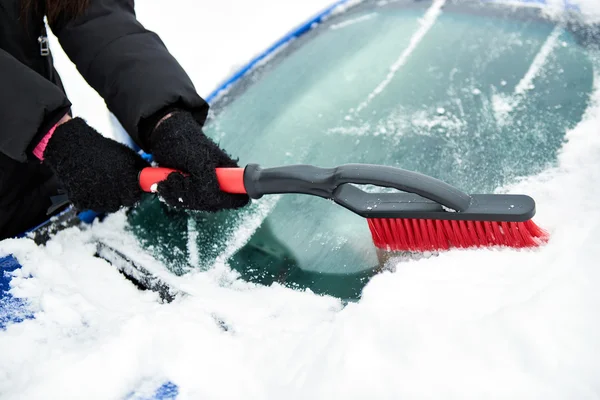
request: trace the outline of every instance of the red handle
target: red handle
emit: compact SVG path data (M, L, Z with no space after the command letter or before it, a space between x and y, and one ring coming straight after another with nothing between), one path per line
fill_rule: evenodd
M216 173L219 184L222 191L229 193L246 194L243 177L244 177L244 168L216 168ZM172 173L182 173L174 169L159 167L148 167L139 172L139 184L142 190L146 192L156 192L156 185L160 182L167 179L168 175Z

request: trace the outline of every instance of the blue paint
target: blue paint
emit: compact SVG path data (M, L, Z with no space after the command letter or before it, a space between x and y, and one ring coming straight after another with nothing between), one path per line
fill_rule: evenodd
M11 273L21 267L17 259L11 256L8 256L0 259L0 330L5 330L8 324L19 323L27 319L32 319L33 315L28 309L26 304L23 300L14 298L9 292L10 288Z
M90 210L86 210L86 211L81 212L78 214L78 218L83 222L89 224L91 224L95 219L101 215L101 214L98 213Z
M3 294L0 298L0 331L6 330L9 325L21 323L27 319L33 319L34 315L29 310L25 301L15 298L9 294Z
M171 382L164 383L160 388L158 388L153 397L153 399L158 400L175 400L179 394L179 390L178 386Z
M149 162L153 161L152 160L152 155L149 154L142 151L139 151L140 154L142 158Z
M0 295L10 289L10 273L16 270L16 269L20 268L20 264L18 262L14 257L10 256L6 256L0 260Z
M179 387L172 382L169 381L161 385L153 394L149 396L145 394L137 392L133 392L126 396L126 400L176 400L179 394Z

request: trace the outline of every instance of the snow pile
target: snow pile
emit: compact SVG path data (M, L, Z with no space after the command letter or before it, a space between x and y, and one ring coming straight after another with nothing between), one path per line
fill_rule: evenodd
M36 314L36 319L13 325L0 334L0 398L122 398L132 389L150 380L158 381L171 379L181 387L181 393L197 398L242 398L263 398L268 387L263 384L270 374L260 366L268 364L277 351L294 350L285 344L303 337L306 329L315 329L322 323L332 319L340 307L337 301L279 288L256 288L237 281L225 286L218 284L230 279L224 267L170 282L175 286L194 294L171 304L159 304L155 293L138 291L106 262L94 257L93 230L71 229L60 233L46 248L39 248L24 240L2 242L2 249L10 248L24 265L14 280L14 296L26 296ZM123 215L115 215L97 230L123 231ZM229 385L230 379L236 379L237 385ZM122 233L124 242L131 239Z
M307 399L422 398L597 398L600 394L600 325L598 321L600 273L597 239L600 235L600 185L600 85L597 74L595 98L582 123L567 135L568 142L561 151L558 167L522 181L508 190L533 195L538 205L537 222L552 233L550 244L536 251L458 250L420 261L398 263L395 272L380 273L366 287L361 302L344 307L338 300L278 287L258 287L237 280L226 265L182 277L166 276L171 285L188 294L169 304L159 304L155 293L138 291L107 263L94 257L94 236L109 236L127 246L133 257L145 257L124 229L125 217L118 213L91 229L73 228L62 232L45 247L37 247L27 240L0 241L0 254L14 253L23 265L13 280L12 296L26 298L37 318L15 324L0 332L0 398L124 399L135 387L154 388L166 381L176 382L181 398ZM264 0L249 3L226 0L204 6L181 0L158 4L139 3L141 17L155 27L198 82L203 81L202 92L222 78L224 67L249 57L270 43L274 37L328 3L324 1L284 2ZM66 83L76 103L90 93L69 75ZM80 102L82 109L91 116L98 114L90 103ZM149 266L159 274L165 267L151 262ZM198 10L181 13L167 12L172 8ZM265 10L282 16L276 20L266 16ZM207 44L198 38L223 37ZM235 5L240 13L230 14ZM188 52L196 45L199 52Z

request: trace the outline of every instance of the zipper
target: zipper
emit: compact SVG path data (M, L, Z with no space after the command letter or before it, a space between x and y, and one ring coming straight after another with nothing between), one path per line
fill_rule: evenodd
M52 60L50 50L49 40L44 22L42 22L41 30L40 35L38 38L40 56L44 58L45 76L52 82L54 78Z
M46 57L50 55L49 42L48 37L43 34L42 35L38 37L38 41L40 48L40 55L44 57Z
M43 57L47 57L50 55L49 42L47 34L45 18L44 16L46 13L46 2L43 2L43 9L40 16L41 18L41 23L39 27L40 29L40 37L39 35L38 40L40 51L40 55Z

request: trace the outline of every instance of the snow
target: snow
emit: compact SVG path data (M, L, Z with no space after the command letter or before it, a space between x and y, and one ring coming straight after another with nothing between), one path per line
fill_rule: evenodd
M125 217L118 213L91 228L72 228L62 232L45 247L37 247L27 239L0 241L0 254L15 254L23 266L13 277L11 295L25 299L36 316L0 331L0 399L47 398L76 399L124 399L134 390L151 392L168 380L179 386L179 399L288 399L495 398L591 399L600 397L600 323L597 316L600 305L600 247L596 244L600 233L600 134L600 74L597 70L595 101L578 127L569 132L556 167L503 190L532 194L539 206L535 220L553 235L548 245L536 251L457 250L426 259L396 263L394 271L377 275L367 286L360 302L344 307L338 300L274 286L267 288L240 282L221 259L210 270L178 277L168 274L162 265L149 259L124 229ZM192 76L202 94L208 93L234 67L258 53L280 35L329 4L326 0L282 2L276 0L203 2L182 0L161 2L137 1L140 19L159 33ZM127 249L130 255L186 295L169 304L159 304L156 293L139 291L106 262L94 257L94 237L104 237ZM111 124L101 105L60 54L57 61L77 111L108 132ZM265 201L261 212L231 244L236 247L248 238L272 205ZM581 3L596 11L591 2ZM174 13L172 9L196 11Z
M512 111L517 108L529 91L535 88L533 83L552 54L553 50L559 45L559 39L565 30L560 25L554 28L554 29L540 49L525 75L519 82L515 88L513 95L507 96L499 94L495 94L492 99L492 104L497 122L502 124L507 122L507 118Z
M563 27L557 26L552 32L540 49L533 61L525 76L521 80L515 88L515 95L519 96L524 94L532 88L534 79L539 75L540 71L543 67L552 53L552 52L559 42L559 38L563 32Z
M390 66L388 74L382 82L378 84L362 103L357 106L355 110L358 113L367 107L373 99L385 89L393 79L397 72L405 65L407 61L419 44L431 29L437 20L446 1L447 0L434 0L432 4L420 21L420 27L413 35L410 40L410 44L402 53L392 66Z
M331 25L330 29L332 30L341 29L354 24L362 22L368 20L377 16L377 14L375 13L370 13L357 18L351 18L339 23L333 24Z

